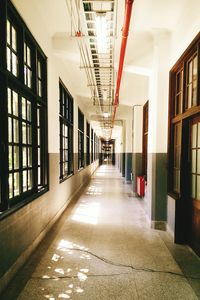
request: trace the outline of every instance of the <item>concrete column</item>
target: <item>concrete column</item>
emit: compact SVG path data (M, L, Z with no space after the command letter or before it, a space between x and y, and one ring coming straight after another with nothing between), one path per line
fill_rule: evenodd
M133 113L132 111L133 116L133 120L132 129L133 129L132 136L133 145L132 146L132 173L133 179L132 177L133 183L133 191L135 195L136 193L136 177L139 176L143 175L142 172L142 138L143 118L143 106L141 105L135 105L133 108Z
M150 78L149 99L149 121L148 144L148 158L147 201L147 205L148 213L151 223L152 228L160 229L164 230L166 225L167 206L166 202L167 198L167 140L168 118L168 97L169 75L169 63L170 41L170 35L166 32L156 31L154 34L154 53L152 74Z

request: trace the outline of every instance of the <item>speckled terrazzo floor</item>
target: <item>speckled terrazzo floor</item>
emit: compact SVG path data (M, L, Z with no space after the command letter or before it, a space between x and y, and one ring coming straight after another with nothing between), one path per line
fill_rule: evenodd
M97 170L88 186L77 202L71 204L61 218L41 244L24 267L10 284L1 299L38 300L47 299L51 300L58 299L111 300L117 299L121 300L148 299L178 299L183 300L200 299L200 279L195 279L190 277L200 277L200 261L186 246L174 245L168 233L150 229L144 212L142 200L130 197L130 186L125 184L117 169L110 165L103 165ZM189 278L183 276L183 271Z

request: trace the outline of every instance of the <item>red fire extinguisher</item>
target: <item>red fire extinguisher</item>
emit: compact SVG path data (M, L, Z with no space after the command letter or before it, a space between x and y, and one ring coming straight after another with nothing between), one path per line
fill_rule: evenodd
M137 192L138 196L143 197L144 197L145 191L145 181L144 176L137 176Z

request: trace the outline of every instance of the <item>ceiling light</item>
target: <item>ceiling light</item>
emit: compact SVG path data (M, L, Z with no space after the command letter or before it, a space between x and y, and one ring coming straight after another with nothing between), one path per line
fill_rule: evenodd
M111 115L107 112L104 112L103 115L106 119L107 118Z
M106 19L106 14L104 13L97 13L96 16L96 29L97 41L97 45L98 53L107 53L107 40L106 38L107 32L106 33L107 28Z

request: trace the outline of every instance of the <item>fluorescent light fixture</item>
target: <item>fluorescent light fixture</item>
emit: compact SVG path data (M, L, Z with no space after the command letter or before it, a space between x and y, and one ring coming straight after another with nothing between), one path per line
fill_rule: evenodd
M96 16L96 27L97 43L98 53L107 53L107 37L106 39L107 31L106 14L104 13L97 13Z
M103 115L106 119L107 118L111 115L107 112L104 112Z

